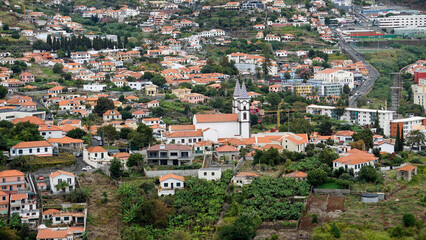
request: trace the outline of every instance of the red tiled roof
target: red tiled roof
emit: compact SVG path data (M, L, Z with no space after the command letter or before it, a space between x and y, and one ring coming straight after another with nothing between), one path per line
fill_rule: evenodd
M236 152L240 151L236 148L230 145L226 145L216 148L216 151L219 152Z
M349 151L348 151L346 156L341 157L333 161L334 162L338 162L343 163L349 165L353 165L363 163L367 163L374 160L379 159L372 154L367 153L369 152L359 150L357 149L353 149Z
M411 171L417 168L417 167L414 166L410 164L408 164L396 170L399 171Z
M237 174L236 177L258 177L259 175L255 173L249 172L241 172Z
M234 113L232 114L197 114L194 116L196 119L198 123L220 122L234 122L238 121L238 114Z
M24 173L17 170L5 170L0 172L0 177L8 177L21 176L25 176L25 174Z
M49 175L50 178L53 178L58 176L62 174L68 175L71 176L75 176L74 174L66 171L58 170L57 171Z
M39 147L50 147L52 146L49 142L45 141L31 141L27 142L23 142L19 143L12 147L16 149L21 148Z
M95 146L93 147L94 146L90 147L86 150L91 153L103 152L107 152L107 149L106 151L103 147L99 146Z
M296 171L285 175L285 177L300 178L306 178L307 176L307 174L303 172L299 171Z
M167 175L160 177L159 180L161 182L163 181L171 178L179 180L184 181L184 177L179 176L177 175L171 174L167 174Z

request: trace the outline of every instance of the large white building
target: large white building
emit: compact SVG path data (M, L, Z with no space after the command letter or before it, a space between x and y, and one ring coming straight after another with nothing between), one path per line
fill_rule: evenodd
M397 133L398 125L401 132L402 131L404 137L407 137L410 132L426 124L426 117L421 117L418 116L414 117L407 118L392 120L391 123L391 136L395 137Z
M231 138L235 137L244 138L250 138L250 112L249 114L250 100L244 82L241 87L237 81L233 96L232 107L232 114L195 114L193 119L193 123L196 129L207 130L213 130L217 132L217 138ZM204 140L211 140L205 136Z
M385 17L375 19L378 21L379 27L390 28L394 28L415 27L422 27L426 26L426 15L397 15L395 16Z
M10 149L10 156L14 157L19 156L27 155L31 155L46 156L53 155L53 145L46 141L30 141L28 142L21 142L17 144Z
M379 123L380 127L384 130L385 135L389 136L391 132L390 123L393 119L393 115L395 114L395 111L383 110L368 109L354 108L345 108L343 115L339 119L347 122L350 124L358 125L362 126L367 125L373 125L375 122L378 113ZM332 118L338 119L336 107L330 106L312 105L306 106L306 112L311 114L322 115L326 115Z
M339 83L343 84L348 85L350 89L354 89L354 76L352 72L347 71L339 69L326 69L319 72L314 75L314 79L323 81L327 83Z
M423 84L424 80L420 78L419 82L420 83L416 85L412 85L413 95L414 104L421 105L426 111L426 85Z

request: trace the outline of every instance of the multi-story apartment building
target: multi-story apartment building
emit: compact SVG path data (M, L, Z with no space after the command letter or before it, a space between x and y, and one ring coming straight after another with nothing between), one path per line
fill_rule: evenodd
M354 89L354 77L353 73L348 71L337 69L326 69L321 71L320 71L314 75L314 79L317 80L321 80L325 82L326 83L339 83L343 84L348 85L350 89Z
M192 154L192 147L183 145L173 144L159 144L151 147L147 149L147 163L157 165L169 165L180 166L184 164L191 164L194 157Z
M415 27L422 27L426 26L426 15L396 15L398 16L393 16L381 18L377 18L376 20L378 21L379 27L388 28L394 28Z
M413 96L414 104L421 105L426 111L426 78L420 78L419 81L419 83L415 85L412 85Z
M394 137L396 136L398 127L399 126L400 133L404 133L403 134L405 138L410 132L414 130L413 126L426 125L426 117L412 117L410 118L406 118L402 119L392 120L390 124L391 128L391 136Z
M30 224L35 227L36 222L39 218L40 213L38 209L37 208L37 199L35 194L31 192L27 192L29 193L18 193L10 195L10 215L15 214L13 213L18 213L21 218L21 222Z
M383 110L368 109L354 108L345 108L344 114L339 117L336 107L330 106L312 105L306 106L306 112L312 114L322 115L326 115L332 118L338 119L348 122L349 124L353 124L362 126L367 125L373 125L378 117L380 127L384 130L385 135L389 136L391 132L390 129L390 123L393 119L393 115L395 114L395 111Z

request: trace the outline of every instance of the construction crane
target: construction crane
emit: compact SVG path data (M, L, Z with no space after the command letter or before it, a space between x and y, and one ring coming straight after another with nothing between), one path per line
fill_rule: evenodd
M262 110L259 112L263 115L265 115L265 113L275 113L277 116L277 131L279 131L280 123L280 114L281 112L285 112L287 111L289 115L290 112L294 112L296 110L292 109L280 109L282 104L284 103L282 102L281 101L278 105L276 112L275 110L264 111L266 110Z

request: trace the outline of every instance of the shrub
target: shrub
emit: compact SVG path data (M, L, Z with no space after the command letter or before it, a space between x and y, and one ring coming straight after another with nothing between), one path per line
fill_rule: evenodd
M311 223L318 223L318 217L315 213L312 217Z
M341 234L340 236L340 231L338 227L337 227L334 223L331 227L330 233L331 232L335 238L340 238Z
M409 162L417 164L421 164L422 162L419 158L415 158L413 159Z
M412 214L404 214L403 217L403 222L404 226L409 227L414 226L416 222L416 219L414 215Z

